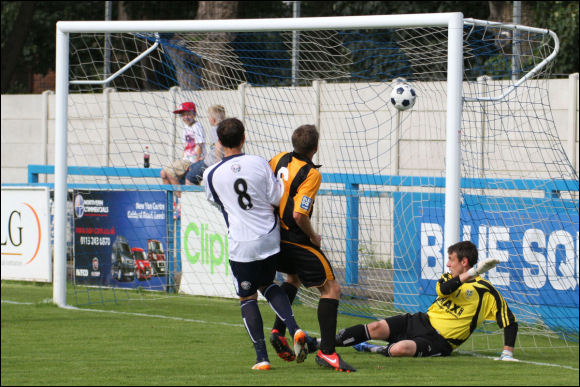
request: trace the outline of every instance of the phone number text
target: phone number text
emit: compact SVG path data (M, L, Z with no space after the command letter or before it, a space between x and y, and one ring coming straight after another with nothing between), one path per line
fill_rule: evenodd
M82 245L99 246L110 246L110 238L108 237L86 236L80 236L80 244Z

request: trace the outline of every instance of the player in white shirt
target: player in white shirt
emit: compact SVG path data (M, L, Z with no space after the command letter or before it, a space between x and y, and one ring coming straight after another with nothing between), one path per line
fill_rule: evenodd
M267 161L260 157L241 153L245 139L243 122L235 118L229 118L219 124L217 131L219 141L224 149L224 157L222 161L206 169L203 176L207 198L221 209L228 229L229 259L237 294L240 298L242 315L244 323L256 350L257 359L252 369L257 370L269 370L270 365L265 342L262 318L257 303L257 290L263 295L276 313L286 324L294 340L294 348L297 362L303 362L307 354L305 333L297 326L287 295L273 282L276 271L276 256L280 250L280 237L278 217L273 206L278 206L282 193L281 182L275 177Z

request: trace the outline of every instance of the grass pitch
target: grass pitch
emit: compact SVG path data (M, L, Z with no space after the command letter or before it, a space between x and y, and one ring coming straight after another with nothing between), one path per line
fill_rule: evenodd
M269 346L272 370L256 372L250 369L255 360L255 353L241 320L239 302L235 300L154 293L140 293L136 300L101 304L71 309L57 308L50 303L52 288L48 285L2 281L1 332L1 385L248 385L257 386L296 385L521 385L579 385L578 347L515 350L520 363L495 362L492 357L501 351L501 344L496 351L456 352L447 358L394 359L372 354L359 353L350 348L338 348L343 358L357 368L357 373L346 374L320 368L311 355L301 364L283 362ZM303 329L316 336L319 332L315 309L297 305L294 309L296 318ZM260 302L265 327L268 332L275 315L266 303ZM370 321L355 317L339 315L338 328Z

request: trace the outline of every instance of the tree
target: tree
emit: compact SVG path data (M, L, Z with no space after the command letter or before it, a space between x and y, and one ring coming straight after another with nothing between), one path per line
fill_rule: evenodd
M578 49L579 27L578 21L579 7L579 3L571 1L521 1L521 24L531 26L553 30L558 36L560 43L560 50L554 61L552 72L554 74L567 74L579 72L579 56ZM489 1L489 20L510 23L513 21L513 1Z
M1 63L1 93L6 93L13 78L14 71L19 63L20 56L13 53L18 53L22 51L25 41L29 33L29 28L31 23L35 5L33 1L23 1L16 4L6 5L2 2L2 15L4 16L5 6L8 12L17 12L12 28L7 34L6 39L4 39L4 33L2 34ZM17 9L8 11L8 7L18 8ZM3 16L2 25L6 22Z
M579 2L575 1L540 1L536 2L532 2L535 9L536 27L551 29L558 35L560 43L560 50L554 61L553 74L561 74L565 75L573 73L578 73L580 69L578 44L579 40Z
M8 1L2 1L2 21L1 25L2 33L2 93L15 93L30 92L30 85L27 84L32 74L45 74L51 69L55 69L56 22L60 20L104 20L104 1L61 1L55 2L41 1L32 3L27 1L20 2ZM21 4L33 7L32 17L27 27L17 19L17 10ZM26 32L26 37L22 46L9 51L7 47L12 44L10 34L15 30L22 30ZM4 72L5 64L14 57L17 65L11 74L6 74L6 84L4 80Z
M182 89L229 89L238 87L238 79L243 79L243 68L236 55L229 43L234 39L234 34L228 33L208 33L192 37L188 35L176 34L170 39L169 44L164 47L174 63L177 81ZM195 20L208 20L231 19L237 18L238 12L238 1L199 1Z
M2 93L29 92L28 80L31 74L44 74L55 67L55 23L60 20L104 20L105 1L78 1L36 2L2 1L2 58ZM291 17L292 4L281 1L218 1L168 1L124 1L113 9L113 19L148 20L254 18ZM420 1L411 2L389 1L301 1L301 17L366 15L461 11L465 17L478 19L512 21L513 1L442 1L438 2ZM566 1L522 1L523 24L554 30L560 38L560 50L552 70L559 75L579 71L578 51L578 2ZM221 87L231 87L224 77L216 77L215 72L224 70L226 65L211 54L211 47L232 41L236 36L225 34L221 36L216 35L211 39L217 39L205 43L202 51L207 58L193 63L203 67L203 82ZM236 71L243 71L243 67L235 62L228 65Z
M230 79L228 74L237 73L243 73L243 69L235 53L229 44L234 39L234 34L230 33L213 33L207 35L207 39L196 43L195 47L203 56L202 84L205 89L222 88L228 89L238 87L237 83L230 83ZM236 19L238 12L238 1L200 1L196 17L197 20L209 20ZM233 79L244 79L239 76L234 75ZM218 56L214 55L218 52Z

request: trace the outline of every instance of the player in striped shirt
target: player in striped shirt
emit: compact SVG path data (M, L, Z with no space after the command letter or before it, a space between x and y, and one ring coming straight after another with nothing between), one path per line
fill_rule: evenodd
M224 149L224 158L204 171L203 177L207 199L221 209L228 231L229 260L237 293L240 298L242 318L255 348L257 359L252 369L257 370L269 370L270 366L264 337L263 322L257 302L257 291L261 292L275 312L284 321L294 338L294 348L297 362L303 362L307 354L305 346L306 335L298 326L294 318L290 303L285 293L273 282L276 270L276 256L280 250L280 235L278 218L273 207L278 205L282 194L281 182L275 177L267 161L261 157L242 153L242 148L245 141L244 126L236 117L221 121L217 129L218 138Z
M354 345L356 350L377 353L392 357L403 356L425 357L430 356L446 356L468 339L475 329L485 320L495 320L499 327L504 329L504 345L500 360L514 361L513 352L518 329L516 319L504 299L491 283L479 276L500 262L496 259L485 260L476 270L474 267L478 259L477 247L471 241L463 241L448 247L448 267L450 272L442 275L436 286L437 297L426 313L406 314L390 317L365 325L356 325L340 331L336 338L338 346L347 346ZM365 342L371 339L387 340L389 344L385 346L372 345Z
M293 152L283 152L277 155L269 163L274 172L284 182L284 191L279 207L279 213L281 224L281 252L278 259L277 270L286 274L286 280L281 286L292 303L300 286L319 289L320 295L317 311L321 335L320 347L314 359L320 366L346 372L353 372L357 370L341 358L335 350L335 340L338 307L340 298L340 285L336 279L330 262L321 249L321 235L314 230L310 220L312 214L315 198L321 183L321 174L312 159L318 149L319 133L314 125L302 125L293 132L292 138ZM288 346L284 344L284 324L280 319L276 319L270 338L272 344L281 358L290 360L292 355Z

